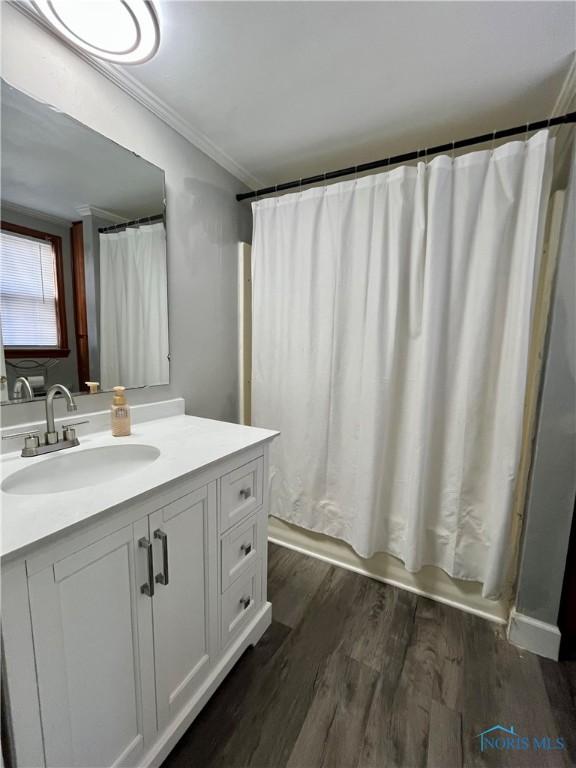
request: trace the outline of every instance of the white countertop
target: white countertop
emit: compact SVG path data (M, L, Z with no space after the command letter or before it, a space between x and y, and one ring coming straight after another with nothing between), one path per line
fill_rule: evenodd
M102 446L134 443L152 445L159 449L161 455L154 462L123 477L96 485L63 492L38 495L23 495L0 492L2 534L0 552L2 557L11 556L54 535L135 498L167 483L195 472L247 448L272 439L280 433L274 431L190 416L178 415L167 418L135 424L131 437L113 438L109 431L92 433L80 438L81 446L33 458L20 457L20 449L2 456L1 463L3 480L17 471L34 463L49 461L54 457Z

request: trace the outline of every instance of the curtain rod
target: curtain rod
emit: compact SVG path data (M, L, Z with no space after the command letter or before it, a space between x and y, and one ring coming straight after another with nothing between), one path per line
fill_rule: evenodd
M328 172L236 195L238 201L261 197L283 191L334 179L353 174L362 173L395 164L425 158L429 155L436 154L517 135L564 124L576 123L576 111L564 115L526 124L436 146L413 151L379 160Z
M97 229L99 233L107 233L124 230L129 227L137 226L142 224L146 224L164 220L164 214L157 214L159 215L150 216L137 219L123 223Z

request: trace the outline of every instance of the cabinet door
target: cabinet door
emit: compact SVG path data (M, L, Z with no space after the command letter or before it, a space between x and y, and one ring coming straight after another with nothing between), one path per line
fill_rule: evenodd
M150 515L150 536L154 543L155 589L153 612L158 728L163 728L173 717L177 711L189 701L208 672L217 647L217 556L216 483L212 483Z
M147 520L144 519L74 553L30 577L29 589L46 765L61 768L121 766L135 766L153 734L154 722L150 715L150 702L143 706L143 689L150 691L153 681L151 602L140 590L135 559L147 556L138 546L138 538L147 535Z

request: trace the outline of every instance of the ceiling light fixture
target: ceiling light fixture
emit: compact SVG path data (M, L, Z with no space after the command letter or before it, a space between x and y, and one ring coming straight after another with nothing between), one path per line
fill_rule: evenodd
M152 58L158 49L160 38L158 19L152 3L148 0L33 0L33 5L58 33L71 43L92 55L119 64L132 64L141 63Z

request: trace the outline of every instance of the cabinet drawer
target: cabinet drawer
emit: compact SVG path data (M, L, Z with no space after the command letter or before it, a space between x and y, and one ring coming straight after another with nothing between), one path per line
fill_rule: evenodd
M261 561L255 560L252 565L250 571L233 583L231 587L222 595L221 628L222 648L226 647L241 631L250 620L261 603Z
M221 478L220 514L220 532L222 533L254 511L262 505L263 493L263 459L260 457L239 467Z
M260 557L258 532L259 526L259 515L252 515L246 520L240 523L225 534L221 541L221 591L225 592L232 584L252 567L253 562Z

